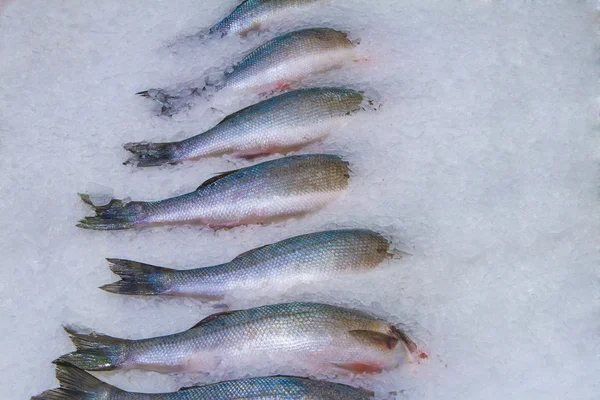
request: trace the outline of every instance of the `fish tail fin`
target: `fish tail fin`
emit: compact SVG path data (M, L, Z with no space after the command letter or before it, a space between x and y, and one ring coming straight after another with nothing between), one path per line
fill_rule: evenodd
M135 93L138 95L149 98L161 104L161 114L169 117L184 109L188 109L192 107L194 97L205 97L204 92L206 91L206 87L192 87L179 90L151 89Z
M128 143L123 146L126 150L132 153L134 155L123 164L133 163L139 167L145 167L158 166L166 164L174 164L177 162L176 155L176 143L172 142L164 143L138 142L131 143Z
M64 355L53 361L56 365L66 363L71 364L81 369L95 371L108 371L120 368L122 366L130 340L114 338L109 336L95 333L86 334L78 332L73 328L69 327L63 327L76 347L76 351Z
M128 260L116 259L107 259L113 272L121 277L120 281L101 286L100 288L108 292L125 295L156 295L165 294L170 288L170 283L169 276L174 270Z
M96 214L94 217L86 217L77 224L77 226L85 229L100 230L109 230L130 229L140 220L142 211L143 202L126 202L116 199L111 200L108 204L101 206L94 205L90 199L89 195L83 194L79 194L80 198L87 204L93 207Z
M49 390L33 397L32 400L99 400L114 396L122 390L116 388L101 381L90 374L70 364L57 364L56 369L56 377L60 384L60 388Z
M150 90L146 90L142 91L135 93L137 95L144 97L151 98L150 94Z

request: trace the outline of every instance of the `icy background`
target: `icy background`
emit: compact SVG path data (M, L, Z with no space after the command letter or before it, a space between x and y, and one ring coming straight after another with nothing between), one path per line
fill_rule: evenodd
M600 245L597 9L593 1L508 1L338 0L257 37L163 47L180 36L210 25L228 13L238 0L121 1L81 2L62 0L43 2L19 0L0 3L0 223L4 227L0 239L0 294L1 358L0 385L5 399L23 399L56 385L51 360L73 349L60 324L73 324L120 337L139 338L182 331L214 311L211 306L188 300L135 299L108 294L95 287L115 280L103 257L119 257L179 268L201 266L226 261L246 250L302 233L337 227L363 227L381 231L415 255L353 280L301 287L287 293L239 301L235 308L297 299L326 301L371 310L407 326L430 357L428 365L409 366L371 378L353 379L354 383L405 399L599 399L600 386ZM275 34L309 23L350 31L368 61L328 75L319 82L349 86L375 93L383 104L381 111L361 114L350 125L310 151L342 153L351 163L354 174L346 198L315 216L266 227L239 228L215 233L187 227L103 233L79 230L73 225L90 211L75 194L87 190L150 201L190 191L215 172L248 164L223 158L165 168L139 170L121 164L127 156L121 145L128 141L182 138L204 130L252 99L229 99L212 111L207 104L170 120L156 116L156 104L133 94L142 89L173 84L237 61L239 55ZM167 391L189 383L189 377L136 372L101 374L102 378L129 390ZM247 374L269 374L264 365ZM207 382L220 377L195 377L196 382Z

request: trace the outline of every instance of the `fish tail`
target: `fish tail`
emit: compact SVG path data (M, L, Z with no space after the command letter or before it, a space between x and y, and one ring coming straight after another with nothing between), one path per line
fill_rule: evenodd
M77 224L77 226L85 229L100 230L107 230L130 229L140 220L142 211L143 202L123 202L122 200L114 199L107 204L102 206L97 206L93 204L88 195L84 194L79 194L80 198L87 204L93 207L96 214L94 217L86 217Z
M139 167L144 167L157 166L167 164L173 164L177 162L175 151L176 149L176 142L165 143L133 142L135 143L125 143L124 148L128 151L134 154L125 164L133 163Z
M115 397L123 398L117 394L122 391L99 380L90 374L70 364L57 364L56 369L56 377L60 384L60 388L46 391L36 396L32 397L32 400L98 400Z
M68 363L85 370L98 371L108 371L120 368L126 355L126 351L131 341L129 340L115 338L105 335L94 333L86 334L77 332L74 328L68 327L63 327L76 347L76 351L64 355L53 361L56 364Z
M143 97L149 98L161 104L161 114L169 117L177 113L182 110L191 108L193 101L192 101L194 97L200 96L204 97L204 92L206 91L206 87L202 87L198 88L186 88L179 90L151 89L138 92L136 94Z
M106 259L111 263L110 267L113 272L121 277L120 281L101 286L100 288L108 292L125 295L158 295L163 294L170 289L170 285L168 277L174 270L128 260L116 259Z

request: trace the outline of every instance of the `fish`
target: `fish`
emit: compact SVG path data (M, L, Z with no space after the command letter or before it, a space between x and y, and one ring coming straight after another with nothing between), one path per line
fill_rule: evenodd
M140 167L146 167L179 163L183 161L225 155L249 159L276 153L285 153L296 150L322 139L333 131L346 125L350 116L361 110L376 108L374 100L366 98L362 92L341 88L311 88L297 90L274 97L246 108L228 116L215 126L207 131L179 142L157 143L142 142L125 144L124 148L135 155L126 163L133 163Z
M229 262L215 266L188 270L177 270L149 265L129 260L109 259L112 271L121 277L120 281L102 286L101 289L113 293L128 295L158 295L195 297L206 300L221 300L237 295L241 292L251 294L259 293L264 289L281 291L301 282L310 282L362 272L366 272L376 267L393 254L389 252L390 244L381 234L369 230L357 229L316 232L294 237L245 252Z
M247 0L242 3L229 15L209 29L209 34L222 37L230 35L238 35L243 37L253 31L259 31L270 25L274 22L283 20L292 11L302 11L315 4L325 2L321 0Z
M161 111L163 115L171 116L183 109L192 107L194 98L199 96L205 98L221 90L227 90L227 94L231 96L249 92L263 94L289 90L292 84L297 83L314 74L325 72L343 67L346 62L357 61L356 43L350 40L346 33L327 28L311 28L288 33L271 40L252 51L237 64L225 72L221 78L212 80L202 79L179 85L174 89L151 89L138 92L138 95L153 99L162 105Z
M49 390L33 397L32 400L70 400L74 399L89 400L236 400L244 399L251 400L279 399L284 400L365 400L373 398L373 393L364 389L342 384L291 376L281 376L261 377L226 381L213 384L183 388L176 392L164 393L135 393L125 391L101 381L92 375L72 365L59 363L56 367L56 377L60 384L60 388Z
M118 199L112 199L108 204L100 206L94 205L87 194L80 194L81 199L95 210L96 216L83 218L77 226L84 229L101 230L115 230L156 225L183 224L194 224L217 229L252 224L263 224L289 218L302 216L319 209L340 197L347 190L350 173L349 164L337 155L317 154L291 156L265 162L241 169L225 172L207 180L193 192L163 200L150 202L136 201L125 202Z
M209 373L219 372L246 373L249 368L258 365L268 366L275 371L287 374L301 372L316 374L374 374L399 367L404 362L410 363L419 358L417 345L401 329L374 315L358 310L325 304L296 302L270 305L241 310L221 312L207 317L188 330L170 335L138 340L120 339L97 333L85 333L70 327L65 328L77 350L57 358L54 363L68 363L82 369L93 371L107 371L125 369L137 369L168 373L196 372Z

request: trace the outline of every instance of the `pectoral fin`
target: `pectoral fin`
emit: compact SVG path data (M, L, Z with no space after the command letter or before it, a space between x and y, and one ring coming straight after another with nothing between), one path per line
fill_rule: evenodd
M361 342L368 343L372 345L380 346L383 348L391 350L397 346L399 339L395 337L378 332L365 330L354 330L349 332L349 334Z

